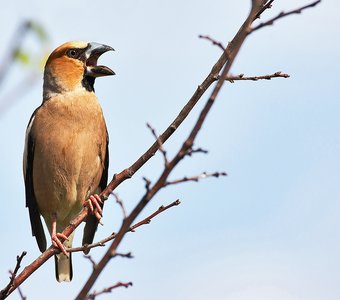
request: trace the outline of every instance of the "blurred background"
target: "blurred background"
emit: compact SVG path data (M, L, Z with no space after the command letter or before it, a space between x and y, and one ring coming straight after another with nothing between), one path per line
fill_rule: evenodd
M288 17L251 35L246 41L232 69L232 74L262 75L280 71L290 74L290 78L267 81L226 83L198 137L195 146L210 150L207 155L199 154L184 160L170 178L175 179L207 172L226 171L228 177L168 187L156 196L139 218L143 218L158 208L179 198L182 204L156 217L151 223L127 235L119 249L121 253L132 252L134 259L115 258L101 275L94 288L98 291L119 281L133 281L133 287L118 289L97 299L199 299L254 300L339 299L340 289L340 217L340 158L340 94L338 84L340 71L339 56L340 50L339 1L329 0L298 15ZM27 1L11 0L2 7L0 22L0 162L0 188L2 192L0 278L1 289L8 283L8 270L14 269L16 257L25 249L28 253L21 265L26 265L40 254L31 232L28 213L25 207L22 159L26 126L33 111L42 101L42 67L47 55L60 44L72 40L94 41L110 45L117 51L104 54L99 61L114 70L117 76L97 79L95 88L104 111L110 136L110 176L128 166L154 141L145 125L147 121L160 133L166 128L208 73L222 50L197 36L208 34L226 45L232 38L248 13L251 1L178 1L108 1ZM57 284L54 275L54 260L50 260L21 286L24 295L29 299L73 299L93 269L90 262L78 253L73 255L74 277L70 284ZM144 193L143 176L155 181L163 166L162 156L158 154L130 180L123 183L117 190L129 212ZM96 235L97 241L118 229L123 216L113 198L106 204L103 222ZM209 93L207 93L189 117L165 146L170 157L177 151L186 137ZM282 11L300 7L309 1L274 1L273 8L263 13L262 20L267 20ZM98 262L106 249L96 249L90 254ZM10 54L18 41L21 41L13 63ZM75 245L81 244L82 228L76 231ZM20 299L15 291L9 299Z

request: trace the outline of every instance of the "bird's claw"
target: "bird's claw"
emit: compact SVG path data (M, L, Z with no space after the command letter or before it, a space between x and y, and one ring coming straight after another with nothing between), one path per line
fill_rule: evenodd
M52 236L52 243L56 248L60 249L61 252L67 256L68 256L67 252L60 239L60 238L64 240L68 240L68 237L65 235L61 233L57 233L53 235Z
M95 215L99 222L100 224L100 220L102 217L102 209L100 204L103 204L103 202L98 194L93 194L95 195L91 195L88 200L84 202L84 206L87 206L91 213Z

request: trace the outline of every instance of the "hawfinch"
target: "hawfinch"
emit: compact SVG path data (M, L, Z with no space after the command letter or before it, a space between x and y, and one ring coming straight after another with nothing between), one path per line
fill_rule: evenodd
M102 202L96 193L106 187L108 175L108 136L105 122L101 107L94 92L94 83L96 78L115 74L112 70L105 66L96 65L100 55L114 49L109 46L96 43L74 42L69 42L62 45L53 51L46 62L44 73L43 94L43 102L34 112L27 127L23 164L26 196L26 207L28 207L32 231L41 252L46 251L46 240L40 216L43 217L51 236L53 245L62 251L55 256L56 276L58 281L71 281L72 276L71 253L67 254L65 247L72 247L74 231L68 238L61 233L81 210L84 205L88 205L92 212L87 218L83 238L83 244L92 243L101 215Z

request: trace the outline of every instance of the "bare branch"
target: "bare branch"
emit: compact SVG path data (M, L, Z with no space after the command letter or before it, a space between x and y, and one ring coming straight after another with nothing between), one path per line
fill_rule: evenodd
M197 88L189 100L173 121L147 150L130 166L119 173L114 175L108 186L102 191L100 195L102 199L107 199L114 189L127 179L131 178L160 148L178 128L183 122L210 86L217 80L215 87L207 102L202 110L198 119L190 134L175 157L170 161L157 181L151 186L151 181L146 181L147 190L145 194L132 211L123 221L122 225L118 233L114 235L113 241L107 251L94 270L86 283L78 295L76 299L85 299L96 280L120 244L126 232L133 230L137 227L148 223L150 219L161 212L157 212L142 221L131 227L131 225L154 196L165 184L169 175L175 167L189 151L192 147L196 137L226 79L228 75L235 58L249 33L252 31L251 26L254 19L263 7L269 1L263 0L253 0L252 8L247 18L233 39L228 45L207 76L204 80ZM31 275L31 274L51 257L59 251L56 248L51 246L33 262L22 271L14 280L11 286L7 292L6 297ZM81 212L62 233L68 237L84 220L88 214L88 209L86 206Z
M26 297L24 296L20 287L17 288L17 289L21 300L26 300ZM12 275L10 276L15 276L13 272L11 271L8 272Z
M97 263L92 259L91 255L84 255L84 258L88 259L91 263L94 270L97 266Z
M160 140L158 135L157 134L155 129L148 123L146 124L147 126L150 130L152 134L155 138L157 141L159 145L159 150L162 154L163 155L164 163L165 167L168 163L167 154L165 148L164 150L163 144Z
M158 215L159 213L163 212L172 207L176 206L180 204L180 200L176 200L170 204L164 207L163 208L161 212L158 208L158 210L150 215L146 218L132 226L131 226L127 232L133 232L139 227L146 224L149 224L151 219ZM68 253L69 252L78 252L97 247L103 247L109 241L113 240L117 235L116 233L112 233L111 235L102 240L98 242L86 245L79 247L70 248L66 249Z
M132 252L128 252L128 253L123 254L125 253L116 253L112 256L117 256L132 259L130 258L134 258L132 254L130 253Z
M261 23L258 25L252 28L251 32L253 32L266 26L269 26L274 24L274 22L289 15L302 13L302 11L308 8L311 8L317 5L321 2L321 0L317 0L309 4L293 10L286 12L283 11L280 13L275 17L265 22Z
M225 49L225 48L222 43L207 35L199 35L198 37L202 39L204 39L210 41L212 44L218 46L223 52Z
M89 299L92 300L96 298L98 296L102 294L109 293L111 293L113 289L115 289L119 287L123 287L128 288L128 287L133 285L133 283L131 282L125 283L119 282L114 285L104 289L102 291L98 292L94 292L87 296L85 299Z
M253 19L262 7L267 1L263 0L252 1L252 8L247 18L233 39L229 44L218 61L213 67L205 81L197 89L193 96L182 110L176 119L158 139L163 143L170 136L177 127L177 121L180 125L184 119L192 109L202 95L202 91L205 91L207 84L210 85L211 80L215 81L215 77L219 74L220 70L223 69L221 76L211 94L190 134L175 157L170 161L157 181L146 193L138 203L127 218L123 222L116 236L106 253L98 264L98 268L94 270L76 298L76 300L84 299L102 271L110 260L113 252L117 249L126 233L129 229L132 223L158 191L163 187L170 173L183 158L187 152L193 145L193 143L201 128L203 123L224 83L235 58L249 33ZM131 176L152 156L159 147L159 142L156 141L143 156L139 159L128 169L124 170L122 175L117 174L114 178L115 182L111 182L107 188L103 191L103 195L114 188L121 182ZM63 233L67 232L68 228Z
M111 235L97 242L89 244L84 245L79 247L67 248L66 249L67 252L82 252L88 249L90 249L98 247L104 247L107 242L112 240L115 238L116 234L117 233L112 233Z
M112 194L115 198L116 199L116 203L120 206L123 214L124 219L125 219L127 215L125 207L122 200L118 195L117 193L112 192Z
M200 153L207 154L208 152L209 151L201 148L199 148L195 149L191 148L187 151L186 155L191 156L196 153Z
M145 181L145 187L146 191L149 191L151 183L151 182L148 178L144 177L143 176L143 180Z
M134 232L136 228L137 228L143 225L150 224L151 221L154 217L170 208L178 205L181 203L179 199L177 199L177 200L166 206L160 206L157 211L153 213L141 221L130 227L130 231Z
M24 296L20 287L18 287L18 292L21 300L26 300L27 299L26 296Z
M290 76L290 75L283 73L279 71L272 74L256 76L244 76L244 74L241 74L234 76L229 75L229 76L224 79L232 83L235 81L243 81L241 80L248 81L269 80L270 80L273 78L289 78Z
M26 251L23 251L21 255L16 257L16 265L13 272L10 271L11 276L10 277L10 281L8 285L2 290L0 292L0 299L4 299L9 295L11 290L14 286L14 282L16 278L18 270L19 270L21 266L21 262L27 253Z
M223 172L219 172L211 173L204 172L201 174L196 176L188 177L184 177L184 178L171 181L167 181L165 184L165 186L177 184L186 182L191 181L198 182L199 180L211 177L215 177L217 178L221 176L227 176L227 173Z
M264 4L262 8L255 17L254 20L255 21L257 19L259 19L264 11L271 8L272 6L272 2L273 4L274 0L271 0L269 1L265 4Z

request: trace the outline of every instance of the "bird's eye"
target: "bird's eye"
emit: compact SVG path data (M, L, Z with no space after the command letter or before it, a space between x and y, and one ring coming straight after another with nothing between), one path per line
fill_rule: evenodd
M71 49L67 51L67 55L72 58L76 58L78 54L78 53L77 49Z

